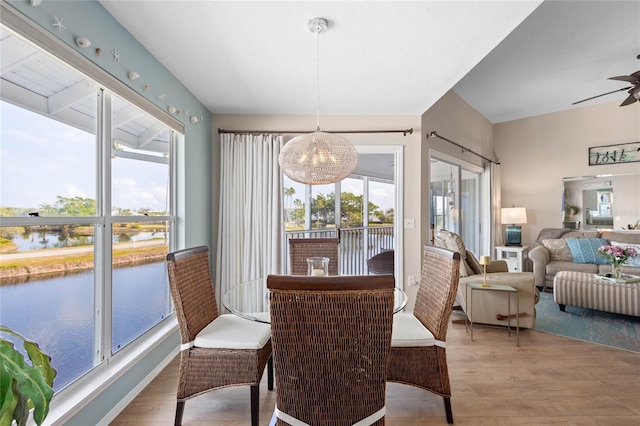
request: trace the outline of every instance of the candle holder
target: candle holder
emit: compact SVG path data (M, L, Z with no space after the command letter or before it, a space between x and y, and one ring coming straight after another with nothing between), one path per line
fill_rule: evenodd
M306 259L308 264L308 276L328 276L328 270L329 258L325 257L311 257Z

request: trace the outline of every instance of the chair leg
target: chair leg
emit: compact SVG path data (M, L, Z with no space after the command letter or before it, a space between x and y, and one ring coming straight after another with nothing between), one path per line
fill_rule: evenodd
M450 398L448 397L443 397L444 401L446 415L447 421L448 424L452 424L454 423L453 418L451 405Z
M273 363L273 358L274 357L270 356L267 366L267 374L268 386L268 390L272 391L274 387Z
M251 426L259 426L259 385L250 385L251 399Z
M184 409L185 401L177 401L175 418L174 425L176 426L180 426L181 424Z

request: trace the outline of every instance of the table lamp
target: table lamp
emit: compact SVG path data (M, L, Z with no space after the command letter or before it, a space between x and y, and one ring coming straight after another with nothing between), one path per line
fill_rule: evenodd
M484 276L482 287L488 287L492 286L490 284L486 282L486 272L487 264L488 266L491 262L490 256L480 256L479 263L483 266Z
M502 224L506 224L505 245L508 246L521 246L521 226L518 225L527 223L526 209L522 206L517 208L513 207L511 208L502 208L501 210Z

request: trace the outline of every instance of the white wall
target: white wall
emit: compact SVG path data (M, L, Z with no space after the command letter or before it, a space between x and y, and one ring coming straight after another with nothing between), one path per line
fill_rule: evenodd
M593 166L588 166L588 148L591 147L640 141L640 102L622 108L617 101L502 123L494 125L494 148L501 162L502 190L502 206L523 206L527 208L528 223L523 226L523 244L533 244L541 228L562 228L562 178L566 177L605 174L640 173L640 162L633 163Z

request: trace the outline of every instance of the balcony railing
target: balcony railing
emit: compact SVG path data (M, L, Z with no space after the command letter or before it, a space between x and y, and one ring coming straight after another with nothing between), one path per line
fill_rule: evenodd
M350 228L341 228L338 233L336 229L331 228L297 231L289 231L285 232L286 239L293 238L334 238L338 237L340 241L339 253L340 259L340 274L351 275L364 275L368 274L367 264L366 260L381 252L394 249L394 228L392 224L387 226L362 227ZM289 268L289 262L288 243L285 245L286 271L288 274Z

